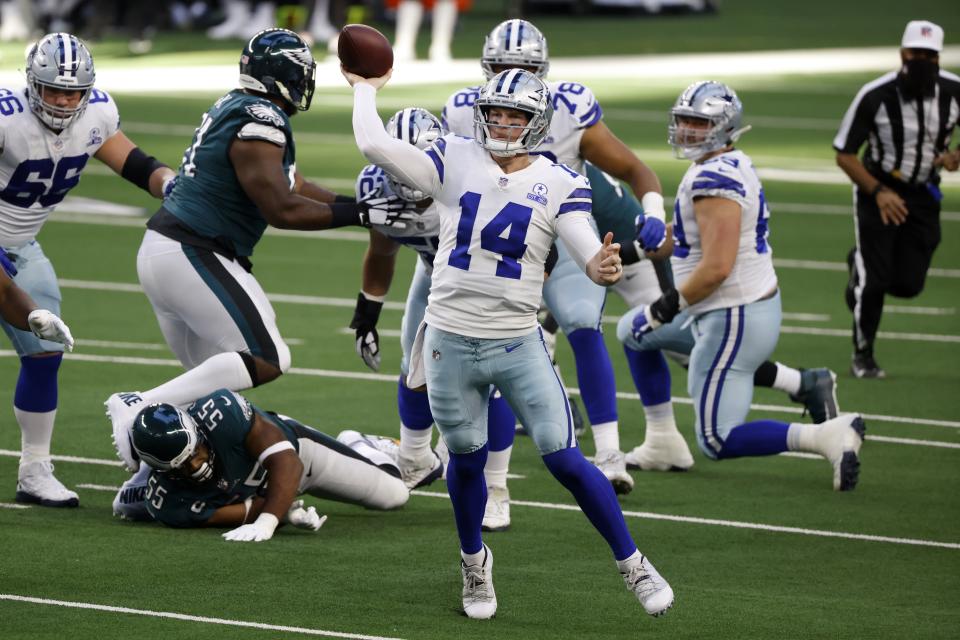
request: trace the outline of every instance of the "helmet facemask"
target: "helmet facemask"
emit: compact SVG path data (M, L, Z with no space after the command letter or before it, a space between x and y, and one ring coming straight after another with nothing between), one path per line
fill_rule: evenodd
M546 38L533 24L524 20L515 19L505 21L494 28L486 38L481 57L481 65L485 77L488 81L498 74L497 68L523 68L530 71L539 78L545 79L549 69L548 51Z
M65 129L82 116L88 104L95 79L93 60L85 45L76 37L65 33L54 33L45 36L29 49L26 60L26 74L28 89L28 101L31 111L48 127L57 131ZM74 106L57 106L44 99L49 90L64 92L79 91L80 98Z
M435 116L425 109L411 107L400 110L391 117L385 127L387 132L394 137L413 145L419 149L425 150L442 135L442 128L440 122ZM430 197L421 191L413 188L397 180L388 173L386 176L387 182L393 192L405 201L414 203L422 201Z
M474 121L475 137L488 152L497 157L506 157L529 152L536 148L548 133L553 111L549 91L543 81L530 72L519 69L509 69L498 74L483 87L474 105ZM506 125L488 122L489 113L492 108L508 109L522 112L529 116L525 125ZM519 131L519 135L505 138L492 135L491 128Z

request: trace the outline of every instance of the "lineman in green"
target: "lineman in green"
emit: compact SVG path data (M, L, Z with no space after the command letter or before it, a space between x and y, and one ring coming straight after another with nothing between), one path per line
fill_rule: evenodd
M316 531L324 522L312 507L305 509L296 496L304 493L376 509L392 509L404 505L409 495L391 458L378 448L379 439L372 436L352 438L351 446L287 417L261 410L236 393L223 389L195 401L186 410L164 403L151 404L139 412L130 430L131 443L142 464L139 473L124 485L115 504L115 511L126 518L145 519L144 507L151 518L171 527L231 526L238 527L224 534L227 540L258 541L269 539L280 521Z

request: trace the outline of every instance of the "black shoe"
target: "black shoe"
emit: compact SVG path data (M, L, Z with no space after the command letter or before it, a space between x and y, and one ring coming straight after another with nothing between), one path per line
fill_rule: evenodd
M855 352L852 359L851 371L856 378L885 378L885 371L879 367L871 352Z
M836 389L836 374L825 367L815 369L801 369L801 387L798 393L789 396L792 401L803 404L805 408L803 413L809 413L815 423L822 423L837 417L839 413Z
M854 247L849 251L847 256L848 276L848 282L845 289L845 300L849 310L853 312L856 303L855 296L855 289L858 283L857 272L855 268L855 258L856 248Z

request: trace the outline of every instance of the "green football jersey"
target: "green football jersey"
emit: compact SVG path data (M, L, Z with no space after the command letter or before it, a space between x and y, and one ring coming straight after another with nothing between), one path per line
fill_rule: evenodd
M624 245L632 242L635 238L635 218L644 212L640 203L628 189L622 186L619 182L590 163L585 163L586 175L590 181L592 192L592 214L597 224L601 239L608 232L614 232L614 241Z
M238 89L223 96L205 113L189 147L185 151L174 190L164 202L164 208L201 236L215 240L232 248L236 256L250 256L268 223L240 185L229 157L230 147L235 140L264 140L284 147L283 168L293 186L295 167L295 150L289 118L282 109L263 97L246 93Z
M206 441L213 455L214 475L208 482L198 483L165 473L151 472L145 497L148 511L156 520L172 527L199 527L208 520L218 508L241 502L261 492L266 486L267 472L248 452L244 443L257 413L280 428L296 450L298 446L297 437L290 426L253 406L243 397L225 388L195 401L187 410L197 423L198 430Z

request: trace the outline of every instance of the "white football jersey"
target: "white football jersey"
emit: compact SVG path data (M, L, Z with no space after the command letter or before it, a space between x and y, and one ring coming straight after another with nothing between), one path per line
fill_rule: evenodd
M434 261L432 284L425 319L429 325L449 332L480 338L506 338L522 335L535 329L543 285L545 260L556 237L558 216L582 216L589 219L591 204L589 183L586 178L544 157L536 157L531 165L522 170L506 174L475 140L447 134L427 150L440 177L440 188L433 193L440 215L440 246Z
M545 156L552 161L568 165L579 173L584 173L584 161L580 154L580 142L585 130L602 119L602 110L591 90L583 85L571 82L548 82L554 112L548 134L532 153ZM441 120L444 131L468 137L474 137L474 104L482 87L469 87L455 93L449 98L442 111Z
M81 173L90 158L119 128L119 116L115 102L105 91L93 89L85 112L66 129L58 134L46 127L30 110L25 89L0 89L0 207L0 245L11 247L20 246L34 239L52 210L79 181Z
M436 203L432 203L403 229L384 225L372 225L377 231L399 243L414 249L418 253L430 273L438 247L440 227L440 218ZM394 194L385 173L380 167L371 164L365 166L358 176L356 184L356 196L358 200L369 198L387 197Z
M674 249L672 264L675 279L678 286L688 278L702 258L701 240L694 213L694 198L707 196L728 199L738 203L741 208L741 223L738 253L732 271L716 291L705 299L690 306L691 313L697 314L720 308L732 307L756 301L777 286L777 277L772 264L772 249L768 240L768 228L769 212L761 183L749 157L738 149L721 154L703 163L692 163L681 181L674 207Z

